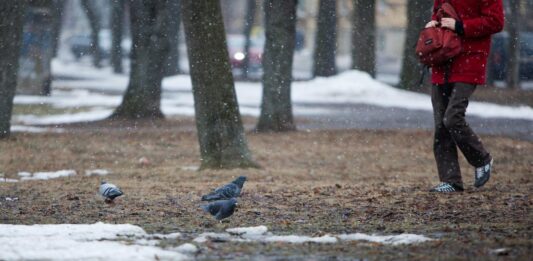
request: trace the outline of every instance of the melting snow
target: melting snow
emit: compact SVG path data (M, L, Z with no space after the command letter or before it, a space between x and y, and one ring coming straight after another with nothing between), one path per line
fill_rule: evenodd
M3 177L0 177L0 184L1 182L10 183L14 183L19 181L20 180L7 178Z
M87 224L31 225L10 225L0 224L0 260L80 260L84 259L91 260L103 260L107 259L120 260L185 260L190 259L187 255L174 251L164 250L158 247L133 244L124 241L133 238L143 239L151 237L142 228L128 224L111 224L98 223L94 224Z
M219 241L252 242L282 242L298 244L310 242L317 243L336 243L340 241L367 241L393 245L406 244L412 244L421 243L432 239L421 235L411 234L389 235L369 235L360 233L336 235L326 235L319 237L315 237L295 235L275 235L269 232L266 226L260 226L256 227L242 227L227 229L225 233L214 233L210 232L201 234L193 240L198 243L203 243L210 240Z
M92 170L86 170L85 172L85 176L103 176L107 175L111 173L109 170L103 169L94 169Z
M76 175L76 171L74 170L59 170L61 171L47 172L36 172L32 174L34 175L29 176L28 177L27 172L23 172L22 171L23 175L20 180L24 181L27 180L45 180L58 178L63 177L67 177ZM21 173L19 173L20 177Z

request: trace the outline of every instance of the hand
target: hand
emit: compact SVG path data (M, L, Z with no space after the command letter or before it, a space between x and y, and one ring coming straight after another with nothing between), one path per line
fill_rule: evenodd
M434 20L433 20L429 22L425 25L425 28L434 27L435 27L440 23Z
M449 30L455 31L456 20L452 18L442 18L441 21L441 27L451 29Z

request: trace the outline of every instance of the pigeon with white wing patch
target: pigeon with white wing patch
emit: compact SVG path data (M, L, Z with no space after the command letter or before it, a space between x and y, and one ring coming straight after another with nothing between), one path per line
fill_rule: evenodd
M112 203L114 199L122 195L123 195L123 193L116 185L102 181L99 190L100 195L104 198L106 203Z

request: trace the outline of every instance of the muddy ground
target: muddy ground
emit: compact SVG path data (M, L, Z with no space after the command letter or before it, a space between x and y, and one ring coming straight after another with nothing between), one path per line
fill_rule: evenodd
M8 178L16 178L19 171L35 172L76 169L78 176L45 181L30 181L14 183L0 183L0 223L25 224L50 223L88 223L101 222L137 224L150 232L183 232L186 236L178 242L164 242L169 245L187 242L199 233L207 231L221 232L230 227L266 225L275 234L317 235L361 232L382 234L409 233L423 234L438 239L427 243L408 246L390 246L361 242L330 244L276 244L213 242L202 244L199 259L319 260L394 259L426 260L431 259L528 260L533 254L533 182L533 143L494 136L481 136L495 159L495 171L490 182L482 189L473 189L473 169L461 158L466 192L448 195L427 193L427 189L438 183L431 146L431 132L416 130L388 131L353 130L337 131L305 131L277 134L247 134L249 145L261 169L214 170L194 171L199 164L198 144L193 121L187 118L177 118L162 122L119 125L98 124L66 126L66 133L16 134L9 140L0 142L0 172ZM228 221L220 224L198 210L200 195L240 175L248 176L238 210ZM95 195L101 177L85 177L84 170L99 168L113 171L105 179L120 186L126 194L113 205L106 205ZM499 248L507 249L498 255L492 251ZM18 197L18 201L6 201L5 197ZM147 159L142 165L139 161L143 156Z

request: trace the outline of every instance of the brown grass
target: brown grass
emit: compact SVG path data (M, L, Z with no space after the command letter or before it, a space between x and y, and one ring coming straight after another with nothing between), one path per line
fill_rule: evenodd
M64 169L76 169L78 176L54 180L11 183L0 183L0 222L19 224L52 223L83 223L102 222L138 224L149 231L168 232L180 231L192 235L205 231L222 231L225 227L265 225L277 233L296 233L310 235L351 232L390 233L406 232L426 234L441 240L419 246L401 247L380 246L362 243L339 244L334 246L307 244L298 246L282 244L208 244L200 258L248 258L258 255L302 257L311 254L318 257L334 256L379 259L433 259L436 252L442 258L497 258L489 255L490 249L505 247L510 249L508 258L525 259L533 253L532 201L533 143L485 135L484 140L495 159L495 173L486 188L472 189L473 171L462 159L463 175L467 187L466 192L452 195L427 194L427 189L438 182L431 147L431 133L424 131L306 131L277 134L248 134L249 145L257 161L263 168L195 172L186 168L200 164L196 133L187 130L194 129L193 121L181 119L127 128L112 127L102 124L95 128L80 125L63 134L17 134L10 140L0 142L0 170L9 178L15 178L18 171L48 171ZM200 195L238 175L246 175L248 179L238 210L228 223L218 224L198 210ZM95 194L101 177L84 177L84 170L96 168L110 169L113 173L105 179L120 186L126 194L113 205L105 205ZM138 164L142 156L151 162L147 165ZM5 201L5 197L19 197L18 201Z

